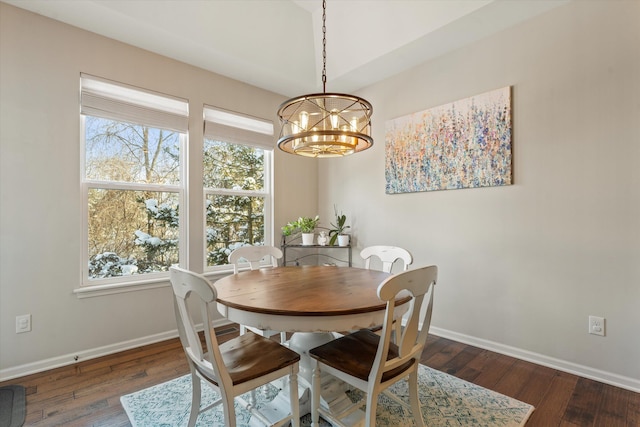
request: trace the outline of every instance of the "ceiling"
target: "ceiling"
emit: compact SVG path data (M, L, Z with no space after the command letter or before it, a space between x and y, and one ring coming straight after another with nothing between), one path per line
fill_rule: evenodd
M287 96L322 91L322 0L1 0L7 3L110 38L117 40ZM570 1L565 0L327 0L326 36L327 42L327 92L350 93L436 57L517 24Z

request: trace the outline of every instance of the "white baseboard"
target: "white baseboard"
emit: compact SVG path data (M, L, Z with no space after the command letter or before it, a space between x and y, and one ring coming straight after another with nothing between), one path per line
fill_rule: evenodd
M147 345L175 338L179 335L177 329L140 338L105 346L73 353L18 366L0 370L0 381L4 381L44 371L74 364L80 362ZM225 319L220 319L213 322L213 327L219 327L232 323Z
M517 348L451 331L431 326L429 331L437 336L449 339L509 356L583 377L625 389L635 392L640 392L640 380L596 369L540 354Z
M544 355L486 340L431 326L430 332L438 336L516 358L608 384L635 392L640 392L640 380L635 379L550 357ZM60 356L27 364L0 370L0 381L4 381L92 359L139 347L174 338L178 336L177 330L174 330L97 348ZM219 327L232 323L225 319L219 319L214 322L214 327Z

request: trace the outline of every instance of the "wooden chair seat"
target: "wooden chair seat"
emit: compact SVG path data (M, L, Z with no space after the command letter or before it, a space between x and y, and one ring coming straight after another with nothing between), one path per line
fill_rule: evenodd
M262 337L252 332L247 333L219 345L223 361L234 386L247 382L279 370L294 363L299 362L300 358L299 354L286 348L274 341Z
M375 359L381 337L375 333L367 329L363 329L332 341L324 345L315 348L309 351L310 354L313 358L326 365L340 370L346 373L362 380L367 381L371 372ZM409 369L414 365L416 360L412 359L394 369L384 373L382 377L382 382L385 382L394 377L398 376ZM397 345L393 343L389 343L389 348L387 360L396 359L399 354ZM354 349L357 349L357 357L354 357Z

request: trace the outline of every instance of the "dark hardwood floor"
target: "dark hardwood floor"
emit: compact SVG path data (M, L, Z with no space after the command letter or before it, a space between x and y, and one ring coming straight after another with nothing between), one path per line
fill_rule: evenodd
M527 423L527 427L570 426L640 426L640 394L576 376L435 336L430 336L421 361L431 367L533 405L537 408ZM139 348L4 382L0 385L17 384L25 386L27 391L27 414L25 426L131 426L119 400L120 396L187 374L188 368L179 339L174 339ZM232 325L216 330L221 342L238 334L238 329Z

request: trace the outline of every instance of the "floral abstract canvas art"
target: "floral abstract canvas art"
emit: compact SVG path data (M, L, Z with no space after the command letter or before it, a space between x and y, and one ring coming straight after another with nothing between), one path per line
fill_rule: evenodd
M496 90L387 121L386 125L385 168L387 194L510 185L512 181L512 142L511 87Z

